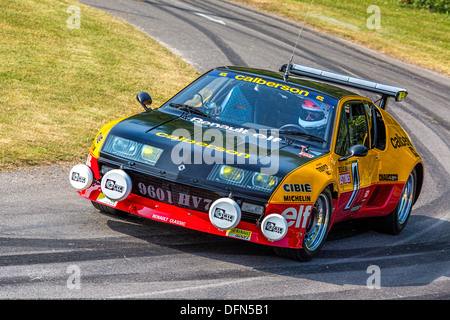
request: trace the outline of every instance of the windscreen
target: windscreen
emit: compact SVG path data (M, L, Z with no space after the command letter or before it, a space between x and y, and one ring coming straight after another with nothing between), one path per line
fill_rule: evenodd
M223 70L214 70L201 77L168 101L164 107L179 105L188 106L204 113L209 117L215 120L254 129L278 130L280 136L287 136L293 139L305 139L310 140L310 144L314 144L323 148L329 145L330 135L332 131L337 100L325 95L289 82L278 81L274 79Z

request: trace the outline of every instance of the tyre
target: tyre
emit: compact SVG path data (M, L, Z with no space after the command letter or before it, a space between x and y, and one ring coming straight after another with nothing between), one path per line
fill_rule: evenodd
M303 243L302 248L298 249L288 248L281 248L277 247L273 249L277 255L300 261L308 261L317 255L326 240L331 224L332 204L332 200L331 193L327 187L319 196L315 203L307 225L303 239Z
M113 208L106 205L104 205L94 201L91 201L92 205L98 210L106 213L118 216L122 216L123 217L128 215L128 213L124 211Z
M409 218L411 213L415 198L415 194L417 178L415 170L413 170L410 174L405 184L401 195L398 203L396 207L391 213L386 216L381 218L381 230L389 234L397 235L404 229Z

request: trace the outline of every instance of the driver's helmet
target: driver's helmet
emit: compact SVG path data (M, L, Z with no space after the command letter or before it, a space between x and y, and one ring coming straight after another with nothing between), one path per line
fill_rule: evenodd
M304 99L302 103L301 108L300 115L298 121L299 125L305 128L310 129L314 128L317 129L322 127L327 124L327 120L328 110L329 106L323 103L313 101L309 99Z

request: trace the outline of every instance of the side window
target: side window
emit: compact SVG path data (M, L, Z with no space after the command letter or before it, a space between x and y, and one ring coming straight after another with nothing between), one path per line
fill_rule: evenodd
M353 101L345 104L342 109L340 122L337 137L335 152L340 155L344 155L348 153L349 147L359 144L370 148L370 141L367 118L366 116L364 104L360 101Z
M373 105L366 101L364 101L365 111L367 116L368 122L368 130L370 133L371 148L374 148L375 146L375 136L374 138L375 130L375 125L373 121Z
M346 155L350 146L349 145L349 140L347 122L347 117L344 112L341 116L340 121L337 137L336 144L335 153L341 156L342 156Z
M378 149L380 150L384 150L386 146L386 129L384 121L380 111L375 105L371 104L370 105L372 122L373 122L372 145L373 147Z

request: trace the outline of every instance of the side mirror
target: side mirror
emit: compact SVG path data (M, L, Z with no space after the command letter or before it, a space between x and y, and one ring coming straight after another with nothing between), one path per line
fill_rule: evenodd
M338 159L338 161L343 161L355 156L358 157L362 157L367 155L368 151L367 147L366 147L362 145L355 145L349 148L349 154Z
M143 92L138 93L136 97L138 101L143 107L146 111L151 111L150 105L152 104L152 99L148 93L143 91Z

